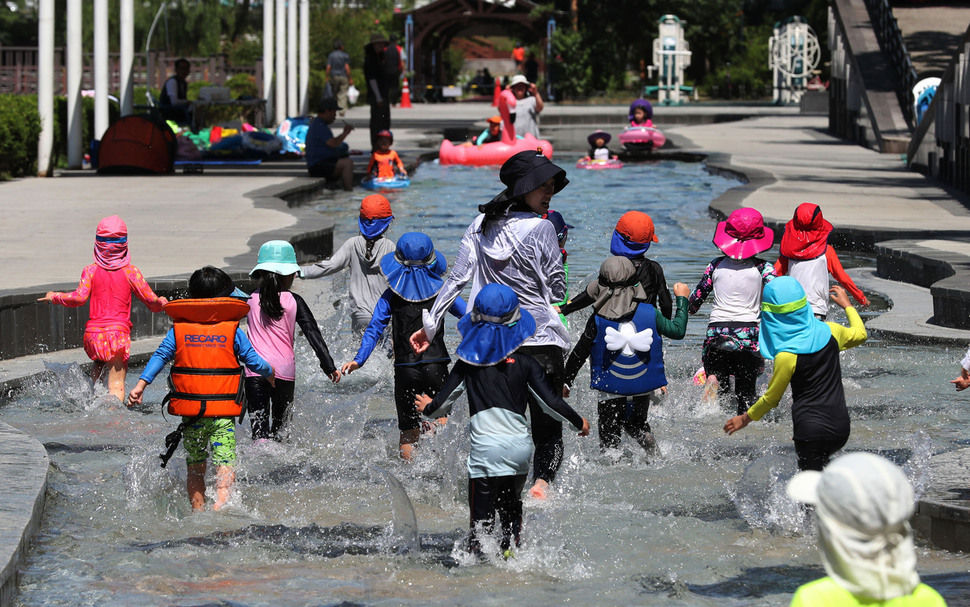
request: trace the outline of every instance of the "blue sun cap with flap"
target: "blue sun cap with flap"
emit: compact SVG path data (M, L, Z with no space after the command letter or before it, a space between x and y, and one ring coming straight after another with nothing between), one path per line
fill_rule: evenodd
M457 327L463 338L455 352L459 359L469 364L477 366L491 366L504 360L527 340L535 334L536 323L532 315L526 310L520 308L518 298L512 289L504 285L493 283L484 286L476 296L472 310L459 320Z
M788 276L782 276L774 279L764 287L762 298L762 316L759 343L761 353L765 358L772 359L780 352L787 352L797 354L807 354L817 352L826 346L832 336L831 329L826 323L817 319L808 303L804 289L796 279Z
M436 296L443 284L442 277L447 270L447 261L443 254L436 250L430 237L421 232L409 232L399 236L395 252L384 255L380 262L381 271L387 280L390 289L399 296L409 302L421 302Z

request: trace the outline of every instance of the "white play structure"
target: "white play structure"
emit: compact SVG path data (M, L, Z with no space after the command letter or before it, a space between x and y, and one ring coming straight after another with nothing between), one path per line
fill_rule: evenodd
M652 76L655 71L658 75L658 85L645 87L645 96L650 96L656 94L658 102L664 105L678 105L686 102L695 88L684 85L684 72L690 66L691 52L684 36L686 23L673 14L667 14L659 19L659 35L653 42L652 65L648 67L648 73Z
M772 70L773 80L773 102L779 104L797 103L806 90L810 89L810 81L819 63L821 55L819 41L811 27L800 16L794 16L775 24L772 36L769 41L769 66Z

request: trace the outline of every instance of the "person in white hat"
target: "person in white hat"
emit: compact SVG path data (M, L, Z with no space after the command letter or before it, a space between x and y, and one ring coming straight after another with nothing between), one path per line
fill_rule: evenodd
M516 104L510 108L515 113L514 124L515 134L519 137L529 134L533 135L536 139L540 138L538 126L539 116L544 108L544 103L535 84L528 81L525 76L520 74L514 76L509 83L508 88L516 98Z
M930 607L945 606L945 601L933 588L921 583L916 568L916 555L909 520L914 511L914 495L908 479L895 464L878 455L856 452L837 457L821 472L811 470L798 473L788 482L787 493L796 501L814 505L820 554L828 576L801 586L793 596L791 607L830 606L850 607L855 606Z

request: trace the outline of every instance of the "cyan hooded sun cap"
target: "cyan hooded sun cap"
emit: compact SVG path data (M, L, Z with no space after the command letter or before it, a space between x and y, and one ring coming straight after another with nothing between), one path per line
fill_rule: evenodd
M380 262L381 271L387 280L390 289L396 294L407 301L414 302L424 301L435 296L443 285L442 277L447 270L447 262L445 256L435 249L431 237L419 232L408 232L399 237L395 252L383 256Z
M512 289L504 285L493 283L484 286L476 296L472 310L459 320L457 327L463 338L455 352L459 359L469 364L477 366L491 366L504 360L527 340L535 334L536 323L532 315L526 310L520 308L518 298Z
M765 358L774 359L778 352L787 352L797 354L807 354L819 351L828 343L832 336L831 329L827 324L817 319L814 315L803 288L797 280L791 277L783 276L773 280L764 287L762 298L762 316L759 343L761 353Z
M259 270L267 271L284 276L295 274L302 276L302 271L298 264L294 248L288 241L274 240L265 243L260 247L256 266L251 270L250 275Z

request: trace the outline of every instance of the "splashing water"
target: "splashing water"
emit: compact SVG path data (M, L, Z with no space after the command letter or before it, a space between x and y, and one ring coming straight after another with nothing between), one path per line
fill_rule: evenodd
M784 482L794 471L789 397L764 419L729 437L720 429L736 407L728 398L703 399L704 386L694 384L709 306L690 320L684 342L664 341L670 394L649 412L660 455L648 458L628 436L616 452L601 455L596 438L596 396L582 371L569 402L595 426L587 439L564 432L565 460L547 502L526 498L522 544L508 561L498 556L497 537L483 562L467 553L467 404L461 399L447 423L421 438L413 464L398 459L391 361L378 349L363 368L334 385L322 374L306 341L298 337L296 397L287 437L281 442L252 442L247 422L237 427L237 479L232 499L223 511L192 514L186 494L184 454L180 449L167 470L158 467L158 452L177 421L160 415L157 406L165 392L164 376L147 389L145 409L131 411L99 402L80 366L50 366L52 373L0 407L0 419L35 436L47 446L52 460L46 514L22 575L18 604L156 605L459 604L710 605L721 607L786 604L797 585L823 575L809 521L784 495ZM659 240L648 253L662 264L669 284L680 281L693 286L717 251L710 243L715 224L706 210L711 199L737 183L707 174L700 165L663 162L633 165L615 172L570 172L571 183L552 203L573 227L568 243L571 293L577 293L609 253L610 233L620 213L640 208L652 215ZM875 338L841 356L853 431L847 448L878 451L904 466L919 493L930 485L929 456L962 446L970 411L946 382L960 355L944 348L888 343ZM476 207L500 190L495 169L429 165L420 167L409 189L389 194L396 219L391 235L424 229L451 262ZM352 359L357 348L346 313L345 276L296 284L295 288L313 310L337 364ZM919 572L955 606L970 594L964 557L921 546ZM313 204L323 218L337 221L335 243L355 233L358 197L329 192ZM569 331L575 344L589 311L569 318ZM450 351L457 343L454 318L445 322ZM845 265L862 262L842 253Z

